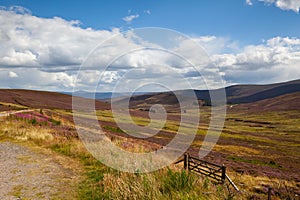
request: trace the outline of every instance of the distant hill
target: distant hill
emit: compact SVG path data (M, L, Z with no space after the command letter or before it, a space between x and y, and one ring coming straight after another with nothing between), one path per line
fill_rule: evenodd
M300 92L300 79L296 80L287 82L279 83L264 85L237 85L226 87L225 90L228 104L232 104L249 103L276 97L287 94L296 92ZM204 100L209 101L210 99L209 91L205 90L195 90L195 92L198 98ZM182 94L188 93L186 92L188 91L183 91L182 90Z
M12 89L0 89L0 102L11 103L29 107L34 108L43 108L58 109L62 109L71 110L72 108L72 96L55 92L37 91L32 90ZM106 108L109 106L105 103L100 101L96 101L96 107L99 109ZM89 99L80 98L80 100L83 104L86 103L90 103L91 100Z
M227 98L229 103L247 103L254 102L266 99L272 98L291 93L300 92L300 79L298 80L290 81L288 82L280 83L265 85L239 85L227 87L226 90Z
M233 111L235 110L246 111L260 112L269 111L281 111L296 110L300 110L300 92L294 92L296 93L292 93L286 94L272 98L270 98L250 103L247 103L236 105L232 107Z
M296 80L287 82L271 84L263 85L237 85L226 87L225 90L227 97L227 102L230 104L248 103L275 97L286 94L300 91L300 80ZM172 92L154 92L150 93L144 92L137 92L132 95L131 101L136 101L132 103L136 105L138 101L147 101L149 104L151 100L157 103L169 104L167 101L173 101L166 97L171 95ZM112 98L121 100L120 99L129 97L131 94L126 92L122 93L102 92L98 92L94 93L82 91L78 91L74 93L70 92L64 92L62 93L67 94L87 98L91 98L101 100L108 100ZM188 97L195 94L199 100L208 101L210 100L210 95L208 90L192 90L189 89L185 90L181 90L175 91L176 95Z
M60 93L76 96L86 98L101 100L110 100L112 98L120 98L129 96L132 94L128 93L124 92L125 93L101 92L94 92L96 93L91 92L81 91L77 91L73 93L71 92L62 92ZM137 92L133 94L136 95L141 95L146 93L148 92Z
M228 104L242 104L236 108L245 108L253 110L257 109L272 110L300 109L300 80L293 81L266 85L238 85L226 87L227 101ZM191 96L196 95L200 105L209 105L210 99L209 91L205 90L178 90L180 91L168 92L146 93L137 93L130 97L128 93L115 93L113 101L117 104L121 105L127 102L129 97L130 99L130 108L148 109L155 104L163 104L167 109L174 110L179 108L179 103L177 97L181 98L188 101L192 100ZM3 102L17 104L34 108L72 109L72 95L52 92L16 89L0 89L0 102ZM83 104L88 103L93 100L86 98L93 98L94 94L86 92L78 92L74 94L80 97ZM110 107L109 103L96 100L96 109L109 109ZM96 99L110 99L112 94L113 93L96 93L95 95Z
M238 85L226 87L225 90L227 97L227 104L241 104L258 102L263 101L263 103L254 104L258 106L261 105L266 105L268 101L272 102L275 97L277 102L284 99L284 97L290 97L284 102L285 104L295 102L292 100L292 96L299 95L300 89L300 80L296 80L292 81L265 85ZM133 108L147 108L154 104L161 104L172 107L174 108L178 106L178 102L174 94L180 97L187 98L185 97L190 97L195 94L200 104L209 104L210 100L210 95L208 90L178 90L180 91L168 92L164 92L147 94L132 96L130 100L130 106ZM118 99L117 103L125 102L126 98L122 99ZM274 109L279 106L280 102L277 103L273 108ZM288 103L288 100L293 101ZM295 97L296 100L299 97Z

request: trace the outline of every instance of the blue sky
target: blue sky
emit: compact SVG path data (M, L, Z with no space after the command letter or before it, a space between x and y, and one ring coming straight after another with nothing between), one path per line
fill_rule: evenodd
M161 1L157 0L121 1L112 0L108 1L64 1L54 0L50 1L30 0L5 0L0 2L1 10L0 19L2 26L0 42L0 80L1 87L54 90L71 90L75 77L75 71L84 60L83 54L93 47L92 38L97 39L95 43L108 38L116 33L136 28L149 27L159 27L171 29L185 34L201 44L218 67L227 85L241 83L266 83L284 81L300 78L299 70L300 58L300 17L299 10L300 4L298 0L242 0L238 1L210 0L177 1L169 0ZM124 72L116 71L107 75L108 83L112 83ZM30 69L37 79L32 82L32 77L22 73ZM38 83L45 76L49 76L51 80L43 85ZM60 41L61 45L54 45L55 41ZM77 19L80 23L70 22ZM60 31L63 37L57 36ZM86 42L81 41L84 36ZM111 90L110 86L105 90Z
M1 1L3 6L19 5L28 9L36 16L50 18L57 16L69 20L80 20L82 28L91 27L95 29L108 29L115 27L127 29L129 27L137 28L140 27L161 27L173 29L188 34L225 36L239 41L243 44L255 44L259 43L264 39L278 36L287 37L300 37L300 14L290 10L283 10L279 9L273 4L267 4L256 2L250 7L245 1L234 1L214 0L204 1L194 0L182 1L166 0L162 1L156 0L151 1L147 0L124 1L116 0L105 1L101 0L93 0L88 2L82 1L66 1L54 0L50 1L30 0L24 0L20 1ZM134 15L138 14L139 18L127 24L121 19L130 14ZM151 15L145 12L150 11Z

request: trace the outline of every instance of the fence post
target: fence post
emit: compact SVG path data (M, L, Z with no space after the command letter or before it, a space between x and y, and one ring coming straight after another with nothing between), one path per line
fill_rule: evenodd
M270 187L268 187L268 200L271 200L271 192L272 188Z
M225 182L226 176L226 166L222 165L222 173L221 177L223 184Z
M187 170L188 169L188 165L190 164L188 164L189 160L188 162L189 158L189 156L186 152L186 154L184 154L184 169Z

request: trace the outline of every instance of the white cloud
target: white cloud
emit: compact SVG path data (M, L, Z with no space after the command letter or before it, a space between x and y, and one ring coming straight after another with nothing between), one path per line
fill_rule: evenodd
M17 8L0 9L0 14L0 70L10 77L16 77L15 73L20 77L12 83L9 79L2 77L0 80L1 87L20 87L29 88L34 87L38 88L63 90L61 89L71 90L73 86L73 81L77 74L71 71L78 69L90 51L94 49L96 45L113 36L120 33L119 29L107 30L94 30L90 28L83 29L78 26L81 23L77 21L67 21L58 17L50 18L41 18L30 15L25 8L19 7ZM32 75L31 70L36 76L29 77L25 72Z
M144 10L144 14L145 13L149 15L151 14L151 11L149 10Z
M6 10L0 10L0 87L52 90L72 90L77 76L77 71L88 55L98 44L107 41L85 63L86 69L82 77L77 78L82 89L89 90L100 78L99 69L103 69L109 63L119 55L123 55L113 62L100 79L103 91L111 91L116 83L125 76L128 78L123 86L127 88L138 86L146 81L158 82L163 79L168 83L172 83L172 78L179 74L191 81L193 88L200 88L202 79L194 68L187 61L175 55L177 54L194 63L201 69L201 73L209 78L208 82L210 86L217 87L211 74L218 71L217 67L213 66L204 55L206 51L210 57L221 69L220 74L230 82L239 83L250 83L286 80L300 78L300 73L298 69L300 62L300 38L284 38L278 37L272 38L259 45L249 45L245 47L239 47L238 43L227 38L212 36L193 36L191 41L184 38L173 38L169 41L159 38L159 31L152 34L145 34L146 39L139 37L138 32L130 31L126 34L120 34L120 29L106 30L94 30L90 28L84 29L79 26L81 22L75 21L69 21L56 17L47 19L33 16L29 14ZM171 50L176 54L151 49L167 47L173 45ZM173 79L173 87L184 90L182 83ZM140 49L145 46L150 47L150 49ZM199 50L199 46L203 47L203 50ZM133 49L138 51L128 52ZM113 37L111 41L106 40Z
M11 67L36 67L49 66L49 68L57 66L80 65L86 56L95 46L95 45L120 32L118 29L110 31L103 30L97 31L89 28L85 29L78 27L79 21L67 21L57 17L45 19L46 18L40 18L26 14L19 14L12 11L0 10L0 34L1 38L0 59L0 66Z
M234 51L238 50L238 46L237 42L231 41L229 38L212 36L198 36L196 37L192 37L192 39L200 44L205 50L209 55L222 53L222 51Z
M298 13L299 12L300 4L300 0L277 0L276 2L276 6L284 10L292 10Z
M42 90L65 91L69 91L73 88L76 76L72 76L72 75L65 72L57 72L53 73L43 72L38 69L16 68L13 72L6 69L0 69L0 82L1 88L12 88L35 89ZM16 75L19 77L10 77Z
M8 76L11 78L17 78L18 77L17 73L13 72L14 71L9 71Z
M220 69L225 72L229 79L234 82L240 82L244 81L264 83L269 83L273 81L283 81L300 78L300 71L296 69L298 69L300 65L300 39L296 38L287 38L276 37L268 40L264 44L258 45L250 45L243 48L241 52L234 54L220 54L212 56L213 61L222 68Z
M246 4L251 6L252 5L253 5L252 1L250 0L246 0Z
M138 18L139 16L139 14L135 14L137 15L132 15L126 16L123 18L122 19L127 23L131 23L133 20Z
M283 10L293 10L295 12L299 13L300 5L300 0L259 0L257 1L263 2L267 4L275 4L275 6ZM251 0L246 0L246 2L248 5L252 5L253 4Z

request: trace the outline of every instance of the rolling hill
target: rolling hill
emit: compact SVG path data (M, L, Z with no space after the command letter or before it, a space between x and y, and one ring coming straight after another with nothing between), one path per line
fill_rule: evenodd
M266 85L237 85L226 87L225 90L227 97L227 104L245 104L252 108L256 107L269 105L269 109L274 110L277 108L281 110L284 109L300 109L300 106L293 106L298 104L300 97L300 79L297 80L281 83L270 84ZM176 108L179 105L176 99L175 95L184 98L191 97L194 93L201 104L209 104L210 100L210 95L208 90L178 90L180 91L169 92L165 92L145 94L133 96L130 99L130 108L148 108L152 105L157 104L162 104L168 107ZM125 102L128 98L118 99L117 102L121 104ZM251 102L253 104L250 106Z
M240 111L245 110L249 112L255 112L276 111L281 111L296 110L300 110L300 92L294 92L296 93L291 93L282 95L272 98L270 98L250 103L238 104L240 105L233 106L233 110L238 110Z
M60 93L71 95L85 98L101 100L103 101L108 100L112 98L122 98L132 95L129 93L125 93L127 92L122 93L114 92L97 92L93 93L93 92L80 91L75 91L77 92L62 92ZM134 95L140 95L145 94L148 92L135 92Z
M71 110L72 108L72 96L70 95L53 92L39 91L30 90L14 89L0 89L0 102L2 102L9 103L32 108L39 108L60 109ZM110 107L105 103L100 101L96 101L96 108L99 109L104 109ZM77 97L84 103L91 103L89 102L93 100Z
M300 79L282 83L278 83L266 85L237 85L226 87L225 89L228 104L242 104L235 108L255 110L257 109L272 110L296 110L300 109ZM72 110L72 95L54 92L14 89L0 89L0 102L10 103L33 108L47 108ZM181 98L188 101L192 95L196 95L200 105L207 104L210 100L209 90L179 90L174 92L142 93L138 93L130 98L130 107L137 109L148 109L152 106L150 105L159 104L165 105L166 108L171 110L178 109L179 105L177 97ZM129 97L124 94L118 93L117 98L112 100L117 104L121 105L127 102ZM109 104L96 100L96 109L109 109ZM82 100L83 103L88 103L94 100L80 97L76 97ZM106 98L112 94L106 92L104 96L99 94L97 97Z
M232 86L225 88L226 92L229 104L230 103L249 103L258 101L266 99L272 98L291 93L300 92L300 79L298 80L290 81L288 82L280 83L265 85L240 85Z

